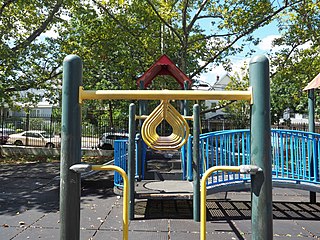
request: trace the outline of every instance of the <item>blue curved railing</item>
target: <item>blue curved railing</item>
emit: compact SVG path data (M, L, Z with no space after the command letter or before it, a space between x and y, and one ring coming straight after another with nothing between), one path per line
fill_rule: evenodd
M294 181L294 183L301 183L320 184L319 178L320 172L319 166L320 158L320 134L293 130L288 130L272 129L271 134L272 158L272 174L273 180L288 181ZM250 130L226 130L222 131L212 132L200 135L200 176L209 168L213 166L237 166L247 164L251 164L250 151ZM234 182L250 180L250 175L246 175L235 173L215 172L208 178L207 187L210 188L216 185L224 184ZM192 180L192 137L190 137L187 144L181 149L181 153L183 177L186 180ZM115 140L115 165L119 166L126 170L127 166L127 140ZM122 177L115 172L115 185L121 187L122 185ZM141 165L145 167L145 157Z
M271 134L272 158L272 176L273 180L295 181L297 183L305 182L306 183L319 184L320 140L320 134L293 130L288 130L272 129ZM244 164L251 164L250 151L250 130L228 130L226 131L213 132L200 135L200 171L201 175L209 168L213 166L238 166ZM211 187L218 184L239 181L245 181L250 179L250 175L241 175L237 173L232 173L216 172L211 175L207 182L207 186ZM186 175L186 179L192 179L192 169L188 168ZM187 152L192 156L192 151Z

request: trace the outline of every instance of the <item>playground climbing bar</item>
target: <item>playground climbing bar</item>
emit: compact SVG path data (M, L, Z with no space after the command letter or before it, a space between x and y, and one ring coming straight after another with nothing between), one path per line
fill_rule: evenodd
M98 100L247 100L253 102L252 97L252 92L251 88L245 91L213 91L179 90L84 90L82 86L79 89L79 101L81 104L83 100L93 99Z

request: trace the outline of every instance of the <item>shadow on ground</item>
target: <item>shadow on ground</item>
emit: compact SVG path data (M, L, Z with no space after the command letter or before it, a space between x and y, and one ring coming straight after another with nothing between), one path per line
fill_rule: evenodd
M33 209L45 213L54 212L59 210L59 183L60 185L59 175L60 167L58 162L53 163L33 163L10 165L2 165L0 171L0 215L14 215ZM113 189L113 173L101 172L84 179L81 184L82 189L81 194L83 197L88 196L97 196L102 199L114 196Z
M193 219L193 213L192 200L149 200L138 202L136 205L136 214L143 216L147 219L159 219L163 218L182 219ZM230 220L246 220L251 219L251 201L235 201L223 199L219 200L207 200L207 220L212 221L229 219ZM283 202L275 201L273 204L273 219L294 220L320 220L320 203L294 202Z

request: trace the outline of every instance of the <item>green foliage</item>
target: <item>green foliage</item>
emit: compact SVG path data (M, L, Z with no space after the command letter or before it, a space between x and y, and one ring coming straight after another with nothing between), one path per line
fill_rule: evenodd
M239 101L233 102L230 104L226 104L226 101L221 101L223 102L219 104L225 104L226 106L223 111L227 113L227 117L231 123L232 126L237 126L238 129L244 129L249 127L250 125L250 103L247 101L241 100ZM226 88L226 90L247 90L249 86L249 81L248 76L246 76L242 78L237 74L233 77L231 77L231 81Z
M284 12L281 19L279 19L279 28L282 32L282 36L275 40L274 45L283 47L275 55L271 56L271 60L273 73L271 79L271 114L273 123L278 123L280 118L282 118L284 110L288 107L297 113L307 113L307 93L302 89L319 74L320 70L319 43L320 43L319 36L320 16L319 12L320 8L320 3L317 1L305 1L294 6L293 11L288 11ZM319 108L315 108L318 117L320 113ZM317 100L316 106L320 104L320 99Z
M29 91L27 95L21 95L20 92L32 89L45 89L48 91L40 93L41 97L47 97L54 102L57 91L59 70L58 69L61 64L61 58L59 59L58 45L56 43L54 38L46 38L45 32L54 29L60 20L59 19L62 15L62 1L35 0L31 1L17 0L19 1L2 1L0 15L0 34L1 38L0 49L0 101L10 104L14 102L29 102L38 101L38 92ZM69 1L65 1L66 7Z
M46 126L42 123L44 123L43 119L39 118L32 118L31 120L30 118L29 127L30 129L35 130L47 130L45 129L41 129L42 126Z
M248 42L255 44L260 42L251 35L258 28L267 24L275 18L282 16L279 26L287 35L279 43L293 43L300 38L299 43L306 42L310 32L314 41L319 41L318 23L319 19L319 2L297 0L271 2L263 0L199 1L148 0L144 1L136 0L127 1L83 0L77 1L20 0L16 1L2 1L0 11L0 31L1 35L0 54L0 101L11 104L18 101L35 102L44 97L53 102L60 102L61 70L63 59L67 54L78 54L83 60L83 84L85 89L137 89L136 80L165 52L194 82L201 73L209 71L211 65L223 65L226 70L230 69L230 61L229 57L242 51ZM97 101L94 103L85 101L85 108L90 110L93 116L103 116L111 118L110 125L115 118L122 122L126 116L128 105L127 101ZM158 78L152 88L178 88L171 78ZM44 35L49 30L57 32L55 37ZM24 96L19 95L22 90L29 90L28 94ZM31 89L44 89L45 91L29 91ZM87 121L93 123L93 119L88 118ZM280 82L283 77L277 76Z

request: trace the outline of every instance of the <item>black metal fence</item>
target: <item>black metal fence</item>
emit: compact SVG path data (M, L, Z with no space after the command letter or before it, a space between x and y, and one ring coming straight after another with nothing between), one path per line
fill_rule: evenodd
M61 135L61 118L46 115L40 116L39 115L35 116L27 114L19 117L6 117L8 118L1 117L0 122L0 144L15 144L7 138L14 133L21 133L25 131L45 131L49 136L49 140L53 142L53 139L58 142ZM96 148L99 144L99 140L104 133L111 133L109 134L118 133L127 133L128 126L127 123L121 123L122 126L118 126L121 124L114 123L115 127L109 127L109 121L101 118L102 119L96 119L93 124L88 121L82 120L82 147L87 148ZM202 121L202 133L230 129L237 129L238 127L233 125L229 120L214 120L209 121ZM280 129L286 129L308 131L308 124L300 123L299 124L281 125L275 125L271 128ZM31 136L27 136L27 141L23 142L15 142L22 145L35 146L40 145ZM320 125L316 125L316 133L320 133ZM41 144L46 147L47 142ZM59 147L59 144L55 144L55 147Z
M53 146L47 143L51 141L55 141L54 147L59 147L60 138L61 134L61 117L56 117L44 115L38 116L40 115L34 116L27 114L23 116L15 117L1 118L0 127L0 144L8 144L32 146L45 146L49 147ZM103 133L123 133L127 132L127 128L125 125L121 127L108 127L108 121L101 119L97 119L94 124L86 121L82 121L82 147L87 148L96 148L99 143L99 139ZM39 143L40 139L35 139L37 135L30 131L42 132L46 132L47 139L43 142ZM26 131L30 132L24 136L17 136L11 135L13 134L22 133ZM39 135L38 138L42 138ZM11 136L11 140L9 137Z

